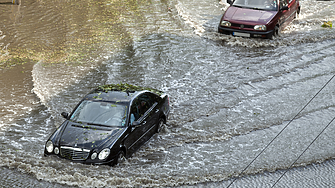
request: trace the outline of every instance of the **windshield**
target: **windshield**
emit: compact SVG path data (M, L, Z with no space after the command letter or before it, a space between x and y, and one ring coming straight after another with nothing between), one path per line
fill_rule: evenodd
M235 0L233 4L235 6L245 8L257 9L264 10L276 11L277 9L277 0Z
M118 102L112 103L111 102L95 101L85 100L81 102L81 103L71 116L70 120L77 122L80 122L90 124L110 126L125 126L127 113L127 106L121 103L116 103Z

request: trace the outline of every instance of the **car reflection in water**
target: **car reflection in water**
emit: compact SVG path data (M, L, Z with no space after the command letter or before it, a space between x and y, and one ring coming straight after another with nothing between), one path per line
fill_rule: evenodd
M50 137L45 144L44 156L54 155L77 162L92 164L104 164L115 165L126 158L131 156L139 147L153 136L156 132L160 132L162 127L167 120L169 112L169 98L165 93L151 88L146 88L125 84L112 84L98 87L85 96L70 115L64 112L61 114L66 119L62 124Z
M255 37L272 39L276 36L280 34L280 31L292 21L300 13L300 9L299 0L232 0L226 0L230 5L226 11L223 15L220 21L218 28L219 33L231 35L235 36L248 37Z

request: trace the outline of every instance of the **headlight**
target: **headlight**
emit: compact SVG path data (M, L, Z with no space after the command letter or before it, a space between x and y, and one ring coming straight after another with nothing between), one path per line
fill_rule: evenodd
M110 149L106 148L102 150L99 154L98 158L101 160L103 160L107 158L110 153Z
M58 155L59 153L59 149L60 148L56 147L55 146L54 153Z
M228 21L221 21L221 26L230 27L231 27L231 23Z
M52 153L53 149L53 145L52 141L49 140L46 144L46 146L45 146L48 153Z
M265 25L256 25L255 27L254 25L254 30L257 30L266 31L266 29L267 29Z
M95 151L91 156L92 161L93 160L96 159L97 155L97 153Z

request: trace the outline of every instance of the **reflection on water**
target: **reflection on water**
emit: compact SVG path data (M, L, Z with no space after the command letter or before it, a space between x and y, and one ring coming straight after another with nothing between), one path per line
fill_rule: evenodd
M2 56L2 59L9 59L16 56L23 57L28 57L37 60L41 60L49 62L71 62L91 58L95 59L96 57L117 49L131 42L132 38L124 24L128 22L127 18L129 13L136 15L136 20L143 18L140 7L145 6L150 2L137 0L135 4L131 1L95 1L87 0L78 2L72 1L23 1L21 6L1 5L0 10L0 19L2 23L0 27L1 33L1 37L2 51L9 53L6 57Z

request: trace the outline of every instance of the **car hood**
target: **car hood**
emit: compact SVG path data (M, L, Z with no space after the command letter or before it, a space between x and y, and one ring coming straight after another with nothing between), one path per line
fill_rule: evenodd
M120 136L124 131L127 128L111 127L104 127L92 125L87 125L68 121L66 126L61 135L60 138L59 142L61 146L67 146L78 147L88 149L90 150L98 147L108 142L112 142L120 137Z
M231 6L230 6L225 13L224 20L227 20L233 22L237 22L243 24L253 23L254 24L264 25L270 22L277 12L275 11L268 11L252 9L242 8Z

